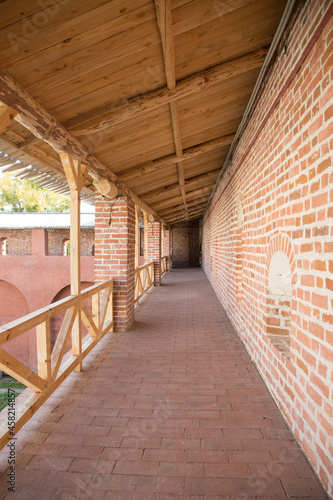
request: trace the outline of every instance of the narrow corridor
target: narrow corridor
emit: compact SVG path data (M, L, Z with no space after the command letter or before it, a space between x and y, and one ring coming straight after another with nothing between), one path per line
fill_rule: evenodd
M261 499L325 499L326 495L288 429L281 415L219 303L202 270L195 269L174 270L164 276L162 286L152 291L137 309L135 326L128 333L107 335L86 359L83 373L73 373L17 435L16 452L16 494L9 493L5 468L8 458L8 448L0 453L2 472L0 498L41 499L134 499Z

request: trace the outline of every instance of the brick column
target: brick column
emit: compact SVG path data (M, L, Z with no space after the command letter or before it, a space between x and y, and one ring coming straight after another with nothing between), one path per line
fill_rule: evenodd
M114 327L115 331L127 331L130 327L134 320L134 302L135 280L134 270L135 252L135 206L130 198L125 196L114 199L109 199L99 194L96 194L95 217L95 281L98 282L111 278L114 280Z
M157 221L152 224L148 224L148 262L154 261L155 265L154 266L154 274L155 278L154 285L159 286L161 282L161 223Z

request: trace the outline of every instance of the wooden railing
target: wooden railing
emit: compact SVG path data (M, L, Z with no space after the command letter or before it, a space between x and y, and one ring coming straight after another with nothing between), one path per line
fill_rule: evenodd
M161 258L161 277L167 270L167 256L165 256Z
M17 432L47 399L73 371L81 366L82 361L106 333L113 330L113 280L108 280L86 289L78 296L70 296L12 322L0 327L0 345L3 345L36 327L37 349L37 374L0 346L0 369L36 392L20 406L16 412L15 425L9 428L8 424L1 429L0 440L0 449L4 447L13 435L13 431ZM50 335L50 319L65 312L61 326L52 349ZM81 320L89 332L82 340L81 335ZM91 315L84 301L91 297L92 313ZM66 353L66 352L72 333L72 350Z
M135 269L135 303L138 303L140 299L154 284L154 261L147 264L139 267Z

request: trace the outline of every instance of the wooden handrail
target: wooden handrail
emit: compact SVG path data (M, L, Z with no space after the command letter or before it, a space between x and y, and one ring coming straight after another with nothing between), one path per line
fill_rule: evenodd
M135 271L135 303L138 303L141 297L148 292L150 288L154 285L154 261L136 268Z
M14 428L8 429L8 424L4 424L0 431L0 449L4 447L13 436L29 419L47 399L82 361L107 332L113 331L113 280L107 280L86 289L77 296L70 296L9 323L0 328L0 345L4 345L11 340L36 327L37 345L37 374L1 347L0 352L0 369L4 371L36 392L25 402L15 422ZM88 331L88 335L83 339L80 354L74 356L72 352L66 353L66 347L70 337L78 310L81 310L82 320ZM65 315L52 350L50 346L50 319L63 311ZM83 301L90 297L92 298L92 313L91 315Z

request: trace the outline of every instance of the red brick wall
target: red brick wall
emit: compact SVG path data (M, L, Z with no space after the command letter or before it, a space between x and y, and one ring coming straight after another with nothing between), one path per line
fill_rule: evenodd
M27 230L19 229L21 230L13 229L0 229L0 240L6 237L7 241L7 255L31 255L32 251L31 242L32 242L31 233L31 229L25 229Z
M63 241L70 238L70 231L65 229L48 229L48 241L49 255L58 256L63 255ZM81 228L81 255L84 256L93 255L92 250L94 243L94 228Z
M333 493L332 401L333 321L333 184L332 151L333 142L332 99L333 30L331 2L313 0L302 3L280 47L262 95L233 156L232 162L222 180L205 216L203 226L203 267L232 322L241 337L286 419L329 493ZM281 306L284 291L279 289L282 272L272 269L277 252L284 252L288 263L284 278L291 291L291 300ZM274 332L273 325L287 332L285 344Z
M153 223L148 223L148 262L155 261L154 272L154 281L155 285L160 285L161 281L161 251L162 253L161 244L161 224L158 220Z
M177 268L199 266L199 256L200 252L199 241L199 221L191 221L191 222L179 224L173 227L172 232L173 245L172 260L172 267Z
M31 240L32 242L31 229L4 229L0 231L0 240L5 237L7 240L8 255L31 255L32 251ZM48 229L48 255L53 256L63 256L63 242L65 239L69 239L69 229ZM81 228L81 256L88 256L93 255L92 250L94 243L94 228Z
M112 277L114 281L114 317L115 329L118 331L126 331L134 321L134 282L135 278L134 274L135 258L135 207L132 201L126 197L120 197L115 200L110 200L97 193L95 207L95 282L103 281Z

